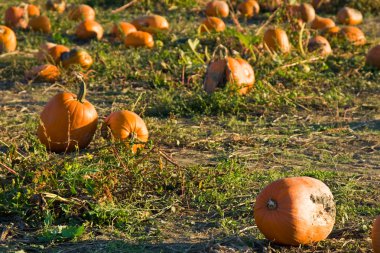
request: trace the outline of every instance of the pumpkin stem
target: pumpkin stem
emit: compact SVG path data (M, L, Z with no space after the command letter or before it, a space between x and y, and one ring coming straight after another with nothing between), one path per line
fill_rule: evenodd
M275 200L271 199L270 198L267 204L267 207L269 210L273 210L277 209L277 202Z
M80 74L76 74L77 78L81 80L81 84L78 95L77 96L77 100L82 103L84 102L87 91L86 84L81 75Z
M228 56L229 52L228 50L224 45L220 44L215 48L215 49L212 55L212 58L213 60L216 59L216 53L219 52L219 58L222 59L226 59Z

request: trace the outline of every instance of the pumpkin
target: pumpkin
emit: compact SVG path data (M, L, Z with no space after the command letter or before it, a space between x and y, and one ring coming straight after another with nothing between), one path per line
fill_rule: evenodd
M311 5L307 3L301 3L299 9L301 18L305 23L309 23L313 21L314 20L316 15L315 10L312 5Z
M337 36L339 33L341 29L340 27L336 26L328 28L327 28L323 30L323 32L325 35L332 36Z
M322 30L330 28L336 26L334 21L332 19L328 18L324 18L317 15L316 15L314 20L313 20L311 24L311 28L317 30Z
M127 22L118 22L120 23L115 23L112 28L111 35L116 38L120 40L122 40L126 36L131 33L137 31L136 27L132 24Z
M129 34L125 37L124 42L125 46L130 47L146 47L151 48L155 45L154 44L153 36L149 33L141 31L137 31Z
M244 16L250 18L256 15L260 12L260 7L257 1L253 0L245 0L245 1L239 4L238 7L238 11Z
M37 17L32 17L29 21L28 27L29 26L31 30L35 31L39 31L45 33L50 33L51 31L51 24L49 18L45 16L35 16Z
M70 20L83 20L81 21L88 20L95 20L95 12L93 8L87 5L83 4L80 5L76 6L74 6L70 11L68 16Z
M310 40L308 44L308 51L311 52L316 52L321 55L324 56L328 55L332 53L332 50L330 44L327 39L322 36L317 36L311 39Z
M337 14L337 19L339 23L347 25L357 25L363 22L363 17L362 13L359 10L348 7L343 7L345 8L340 9Z
M257 226L267 239L276 243L296 246L309 244L326 239L331 232L333 228L335 221L336 210L333 196L329 188L322 182L316 179L308 177L292 177L280 179L270 184L263 189L257 197L254 209L254 217Z
M60 76L60 72L58 68L54 65L48 64L44 64L46 65L36 66L34 67L29 71L25 74L26 79L33 79L44 82L49 82L53 83L53 82L57 81Z
M0 25L0 53L9 52L15 51L15 50L17 46L17 39L15 34L14 31L6 26L4 26Z
M218 87L223 88L226 84L228 82L234 83L237 87L239 95L244 95L248 93L252 88L255 82L255 77L253 69L249 63L243 59L235 59L231 57L227 57L224 59L219 59L211 62L208 66L204 82L204 90L208 93L213 93Z
M55 64L59 64L60 63L62 54L70 51L70 49L65 46L61 45L57 45L49 49L48 50L48 57L47 55L49 61Z
M207 16L223 17L227 17L229 14L229 9L228 5L225 1L221 1L216 0L209 2L206 6L205 12Z
M370 49L367 54L366 59L366 64L373 66L380 70L380 44L379 44Z
M263 10L269 11L273 11L280 7L283 3L283 0L263 0L259 2L259 3Z
M358 27L352 26L349 26L341 28L340 33L339 33L341 37L345 38L346 40L356 46L363 45L366 43L366 38L364 34Z
M68 68L74 65L78 65L82 67L83 69L87 69L90 68L93 63L93 60L90 54L86 51L82 49L78 49L76 48L66 52L62 53L60 58L62 65L64 68Z
M96 130L98 119L98 115L93 105L85 99L86 93L86 85L83 83L77 96L69 92L63 92L56 95L52 98L50 100L44 108L40 116L40 123L37 132L38 137L42 144L44 144L48 150L55 152L67 152L74 151L77 147L80 149L87 147L93 138Z
M35 55L38 60L42 62L46 60L49 54L48 50L56 46L57 44L49 42L45 42L40 45L39 50Z
M202 23L201 28L201 32L205 32L210 31L220 32L224 31L226 27L224 22L220 18L214 17L206 17Z
M375 220L372 229L371 237L372 241L372 246L374 253L380 253L380 216L378 216Z
M76 29L76 33L77 38L84 40L94 39L95 37L98 41L99 40L103 37L103 32L104 32L102 27L100 24L93 20L85 20L78 25Z
M146 142L148 141L149 135L146 125L142 118L135 113L127 110L122 111L116 111L111 113L104 121L102 128L102 136L107 139L113 138L114 140L126 142L127 146L132 142L137 144L133 144L132 149L134 153L139 149L144 147Z
M288 37L285 31L279 28L270 28L265 32L264 37L264 43L268 48L270 51L274 52L289 53L291 49L291 48Z
M40 11L39 7L36 7L38 6L32 4L28 4L27 6L28 16L31 17L36 16L40 16Z
M151 33L155 33L159 31L164 31L169 29L169 24L165 17L164 17L157 15L151 15L147 16L139 17L131 22L136 28L137 30Z
M51 11L55 11L61 14L62 13L64 12L66 7L66 3L65 0L47 0L46 5L46 9Z
M12 28L23 28L23 29L27 27L27 23L24 10L22 7L10 6L5 12L5 25Z

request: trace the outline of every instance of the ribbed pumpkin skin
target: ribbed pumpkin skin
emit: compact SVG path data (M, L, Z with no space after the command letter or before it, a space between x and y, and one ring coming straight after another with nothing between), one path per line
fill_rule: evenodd
M12 52L16 50L17 44L17 39L15 34L12 29L9 28L5 26L1 26L0 24L0 53L8 52Z
M380 216L378 216L375 220L373 224L373 226L371 235L372 243L372 247L374 251L374 253L380 253Z
M246 0L238 5L238 10L242 15L247 17L250 18L260 13L260 7L257 1L253 0Z
M52 82L50 83L57 81L60 76L60 72L58 68L54 65L48 64L44 64L46 65L37 66L33 67L30 71L26 73L26 78L29 79L35 79L39 81L48 82Z
M124 41L124 44L128 47L146 47L151 48L155 45L154 44L153 36L149 33L141 31L136 31L138 32L133 32L127 35Z
M226 17L229 15L229 9L228 4L224 1L219 1L215 0L217 1L212 1L207 4L206 7L205 12L207 16L212 16L225 18Z
M45 33L50 33L51 31L51 24L49 18L45 16L37 16L32 18L31 18L28 25L33 31L37 31Z
M28 14L29 17L38 16L40 16L40 11L39 7L36 7L38 6L32 4L28 4L27 8Z
M347 25L357 25L363 22L363 17L362 13L358 10L351 8L347 7L343 7L345 8L340 9L337 14L337 19L339 23Z
M164 31L169 29L169 24L166 18L158 15L151 15L147 16L139 17L131 22L136 28L137 30L151 33L155 33L159 31Z
M269 240L279 244L299 246L297 245L306 245L326 239L331 232L335 222L336 211L332 193L328 187L322 182L316 179L308 177L293 177L278 180L270 184L263 189L257 197L254 209L254 215L256 224L265 237Z
M202 23L201 30L201 32L206 32L208 29L208 31L212 32L213 31L217 32L221 32L225 30L226 27L224 21L216 17L206 17ZM207 27L207 30L206 29Z
M379 44L370 49L367 54L366 59L366 64L373 66L380 70L380 44ZM379 240L380 242L380 239Z
M6 10L4 20L6 26L13 28L21 28L25 29L27 26L28 25L26 20L24 16L24 9L20 7L19 7L14 6L10 7Z
M332 50L330 44L327 39L322 36L319 36L319 35L311 39L310 40L308 44L308 50L309 52L313 52L317 51L317 53L323 56L324 56L328 55L332 53Z
M88 20L95 20L95 10L91 7L87 5L83 4L76 6L70 11L68 16L70 20L83 20L81 21Z
M78 25L76 29L76 33L77 38L84 40L95 39L99 40L102 39L104 31L101 25L95 21L93 20L85 20Z
M341 28L340 33L341 36L351 43L356 46L364 45L366 42L366 38L364 34L358 27L352 26L348 26Z
M263 41L266 45L270 51L274 52L289 53L291 49L291 48L288 37L285 31L279 28L270 28L265 32Z
M137 31L136 27L132 24L127 22L120 22L118 23L113 25L111 33L112 36L120 40L121 40L126 36L131 33Z
M312 21L311 26L312 29L321 30L327 29L336 26L334 21L332 19L328 18L324 18L317 15L316 15L315 19Z
M42 144L44 144L49 151L57 152L74 151L76 146L82 149L88 146L92 139L96 130L98 115L93 105L84 99L83 103L77 100L77 95L67 92L63 92L54 96L47 104L44 108L40 116L40 124L37 131L38 137Z

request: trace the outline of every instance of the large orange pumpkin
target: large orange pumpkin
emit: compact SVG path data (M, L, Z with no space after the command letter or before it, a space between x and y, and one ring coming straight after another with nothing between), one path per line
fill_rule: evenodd
M206 6L205 12L207 16L223 17L227 17L229 14L229 9L228 5L225 1L213 0L215 1L210 1Z
M222 19L215 17L206 17L202 23L201 28L201 32L205 32L210 31L210 32L214 31L216 32L220 32L224 31L226 27L225 24Z
M125 37L124 42L125 46L130 47L145 47L152 48L154 45L154 41L153 36L149 33L141 31L137 31L129 34Z
M46 9L48 10L55 11L59 13L63 13L65 11L66 5L66 1L64 0L47 0L46 5Z
M260 7L257 1L255 0L245 0L245 1L239 4L238 7L238 11L244 16L250 18L256 15L260 12Z
M65 152L74 151L77 147L80 149L87 147L93 138L97 125L98 115L93 105L85 99L86 91L86 86L83 82L78 96L69 92L63 92L56 95L50 100L44 108L40 116L40 124L37 131L38 137L42 144L44 144L48 150L55 152Z
M28 4L27 6L28 16L31 17L36 16L40 16L40 11L39 7L36 7L38 6L32 4Z
M12 28L26 28L28 24L26 19L24 10L22 7L10 6L5 12L5 16L4 20L6 25Z
M319 35L311 39L310 40L308 44L308 51L311 52L316 52L321 55L324 56L328 55L332 53L332 50L330 44L328 40L322 36L319 36Z
M255 82L255 77L253 69L249 63L243 59L235 59L231 57L226 58L213 61L208 66L204 82L204 90L208 93L212 93L218 88L223 88L226 84L228 82L235 84L237 87L239 94L244 95L248 93L252 88Z
M158 15L151 15L147 16L139 17L131 22L136 28L137 30L151 33L155 33L159 31L164 31L169 29L169 24L166 18Z
M340 33L341 37L345 38L346 40L356 46L364 45L366 42L366 38L364 34L358 27L352 26L347 26L342 28L341 27Z
M332 230L335 222L336 211L333 196L329 188L322 182L316 179L308 177L292 177L278 180L265 187L257 197L254 209L254 217L257 226L267 239L276 243L295 246L309 244L326 239Z
M84 70L90 68L93 63L93 60L91 56L88 52L83 49L79 49L75 48L67 52L65 52L61 54L60 60L64 68L69 68L70 66L77 65L81 66Z
M78 25L76 29L76 34L77 38L84 40L95 39L100 40L103 36L104 31L101 25L95 21L93 20L85 20Z
M337 14L337 19L339 23L347 25L357 25L363 22L363 17L362 13L359 10L348 7L343 7L345 8L340 9Z
M32 17L29 21L28 26L34 31L39 31L45 33L50 33L51 31L51 24L49 18L46 16L35 16L37 17Z
M288 37L285 31L279 28L270 28L265 32L263 41L270 51L274 52L289 53L291 49L291 48Z
M380 70L380 44L379 44L370 49L367 54L366 59L366 64L373 66Z
M372 242L372 247L374 251L374 253L380 253L380 216L378 216L375 220L373 224L371 236Z
M135 152L140 148L144 147L146 142L148 141L149 135L145 122L138 115L133 112L126 110L121 111L116 111L112 113L106 118L102 127L102 136L107 139L112 138L116 140L125 142L129 146L130 143L133 142L132 151Z
M9 28L5 26L1 26L0 24L0 53L9 52L15 51L15 50L17 46L17 39L15 34L12 29Z
M336 26L334 21L332 19L328 18L324 18L317 15L316 15L314 19L311 24L311 28L313 29L320 30L329 29L327 28L335 27Z
M95 10L91 7L87 5L83 4L77 6L75 6L71 9L68 16L70 20L83 20L81 21L88 20L94 20L95 18Z
M111 35L116 38L120 40L122 40L126 36L131 33L137 31L136 27L132 24L127 22L118 22L120 23L115 23L112 28Z
M36 66L34 67L29 71L25 74L26 79L33 79L44 82L52 82L50 83L57 81L60 76L60 72L58 68L54 65L48 64L44 64L46 65Z

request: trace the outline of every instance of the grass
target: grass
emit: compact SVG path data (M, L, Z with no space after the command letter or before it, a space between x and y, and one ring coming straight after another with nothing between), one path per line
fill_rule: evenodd
M46 13L52 20L53 31L50 36L28 31L17 31L19 53L0 57L0 161L2 169L0 176L0 223L2 228L0 249L4 251L89 252L236 252L248 250L255 252L351 252L370 251L369 235L374 217L380 213L379 196L380 143L379 132L379 71L364 65L366 51L379 40L372 24L379 18L369 18L361 27L366 33L369 42L359 49L338 40L332 40L334 54L326 59L315 59L316 55L303 56L297 48L298 31L290 22L285 23L295 50L289 55L272 57L261 48L261 36L255 33L268 14L262 14L255 20L240 20L246 33L238 32L231 20L227 20L228 30L220 34L198 34L197 27L203 15L201 11L203 5L195 1L143 1L124 12L113 14L100 0L94 3L99 21L108 32L114 20L127 20L150 11L165 15L171 23L171 32L155 35L156 46L152 49L127 49L122 45L110 43L107 36L101 41L79 42L72 36L76 23L53 13ZM39 63L32 55L45 39L72 47L79 45L89 51L95 61L88 81L89 93L87 98L96 108L101 119L114 110L127 109L137 112L147 123L151 139L146 149L135 155L120 145L101 138L99 129L90 147L82 151L68 154L50 154L39 142L36 135L39 113L49 98L64 88L77 92L78 82L69 71L64 72L60 84L29 83L24 80L24 72ZM256 196L267 184L279 178L302 175L314 177L326 183L333 192L337 206L336 225L328 239L317 244L298 248L278 246L266 241L255 225L252 212ZM255 89L248 95L243 97L221 90L209 95L201 90L207 62L218 44L226 45L231 55L241 55L254 67L256 78ZM0 4L0 14L16 1ZM285 20L279 14L273 21L281 25ZM3 165L17 172L12 175Z

